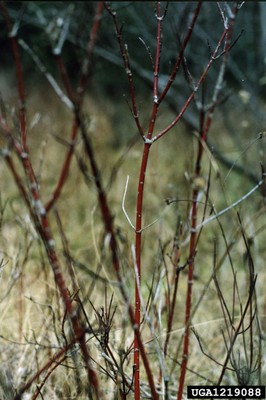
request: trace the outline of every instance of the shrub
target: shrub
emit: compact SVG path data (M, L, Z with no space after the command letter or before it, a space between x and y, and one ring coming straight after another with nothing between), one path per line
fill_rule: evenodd
M265 308L259 276L263 278L263 225L265 173L257 158L251 162L262 170L260 175L238 164L240 158L250 154L262 144L266 133L261 128L232 162L225 157L220 136L216 140L216 149L211 146L209 136L221 134L228 144L233 138L224 131L238 111L231 107L224 124L218 110L223 110L228 97L226 78L232 69L230 58L242 35L234 31L243 3L221 5L185 2L181 5L157 2L154 13L149 3L99 3L53 3L27 4L0 4L13 55L16 79L16 101L11 89L1 97L1 155L7 169L2 171L1 219L2 273L2 324L1 339L3 371L0 380L5 398L60 398L185 399L187 384L224 384L253 385L263 383L263 321L260 310ZM119 98L126 84L128 88L127 100L128 114ZM144 35L137 40L136 30L144 27L141 11L148 21ZM169 21L171 9L180 13L172 29ZM200 29L210 20L217 25L214 32ZM24 79L24 67L29 75L31 61L38 71ZM243 107L248 105L249 93L242 90ZM41 31L40 42L32 34ZM101 57L110 60L110 70ZM90 29L82 29L91 20ZM141 87L144 78L148 86ZM125 22L120 22L124 12Z

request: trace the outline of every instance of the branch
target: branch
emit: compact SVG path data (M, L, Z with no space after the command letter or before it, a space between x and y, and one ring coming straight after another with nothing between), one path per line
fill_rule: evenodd
M235 207L240 204L253 194L258 188L262 186L262 184L266 185L266 175L264 172L261 180L248 192L244 195L238 200L229 206L217 213L211 217L203 221L201 224L197 225L193 232L196 232L200 230L200 229L214 220L219 218L219 217L223 215Z

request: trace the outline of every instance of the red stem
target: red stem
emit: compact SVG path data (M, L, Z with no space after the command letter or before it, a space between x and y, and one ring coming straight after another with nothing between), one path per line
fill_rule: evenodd
M21 142L23 148L27 153L27 140L26 115L25 96L24 83L22 75L22 68L21 66L19 50L16 38L17 31L13 32L11 23L9 15L5 6L4 2L1 1L0 4L1 11L5 19L9 35L11 41L12 49L15 61L16 74L17 80L17 85L19 101L19 120L20 124Z
M172 72L169 79L167 84L160 97L158 101L161 103L165 97L171 87L171 86L175 79L175 77L179 69L182 60L184 55L185 50L190 40L195 24L199 14L202 3L202 0L200 0L194 13L194 15L191 23L188 29L187 33L185 37L179 53Z
M67 312L71 320L75 335L80 344L87 370L89 383L95 391L95 393L99 395L99 385L97 376L95 372L91 367L90 358L86 344L83 326L78 319L76 312L73 308L70 296L66 286L64 278L54 246L54 242L46 212L43 210L39 216L38 211L33 209L28 197L28 195L12 161L9 155L5 157L5 159L13 175L15 181L29 210L31 216L34 222L37 231L44 244L49 261L54 273L55 280ZM26 173L30 173L30 170L27 165L23 164ZM40 201L39 196L35 202Z
M134 378L135 400L140 400L140 373L139 344L137 339L136 334L140 335L140 325L141 311L140 294L139 292L141 280L141 251L142 225L143 201L145 178L150 147L150 144L144 144L144 147L141 166L140 171L138 187L137 207L136 212L136 226L135 249L136 272L135 285L135 327L136 325L134 344L134 361L135 371Z
M207 75L209 70L216 59L218 52L226 35L227 31L227 29L225 29L222 34L220 38L216 48L204 71L198 81L193 91L186 101L181 110L177 116L169 125L153 138L153 143L162 137L172 129L181 118L187 109L194 97L199 88L203 82Z
M71 135L69 148L57 183L51 198L47 203L45 207L48 213L59 197L67 178L72 158L74 153L75 143L78 135L79 123L79 116L81 109L84 93L87 85L90 69L92 55L100 26L102 14L104 9L104 1L99 1L95 13L89 39L87 46L87 51L81 70L81 76L75 94L73 92L65 66L61 56L56 57L57 62L66 91L68 96L74 105L75 109L75 112Z
M67 95L70 101L75 105L76 100L74 95L69 77L63 60L61 54L60 52L60 54L55 56L56 61L61 75L61 78L63 82L66 92Z
M168 355L167 354L167 350L170 337L174 318L174 314L176 302L178 287L180 272L178 268L179 259L180 257L180 253L179 248L175 248L174 265L175 270L174 283L174 288L172 298L172 300L170 300L170 296L169 294L169 299L168 301L170 302L169 307L169 313L167 321L167 325L166 338L164 345L164 356Z
M191 229L188 272L187 291L185 314L185 328L183 348L183 353L177 400L182 400L189 352L190 325L191 313L192 287L193 283L195 262L194 262L197 239L196 229L197 223L197 207L198 189L194 189L193 192L192 216ZM225 34L225 42L223 54L223 60L214 91L212 101L212 106L209 108L207 117L205 121L205 112L202 110L200 114L200 139L198 143L198 153L195 168L195 176L199 178L201 171L201 164L204 148L204 143L206 142L208 133L212 124L214 111L217 105L218 95L222 87L221 83L223 82L224 74L230 48L235 18L237 11L236 7L234 11L234 16L230 21L229 27L226 27L220 39L210 62L215 58L222 43ZM207 71L208 65L207 67L205 71Z
M128 311L130 322L134 330L134 338L135 344L138 349L138 356L141 355L148 380L153 400L158 400L158 397L155 386L153 376L145 350L138 327L136 323L134 312L127 295L122 276L121 277L118 246L113 224L113 217L110 211L105 192L102 186L100 175L100 171L98 169L90 141L85 133L85 129L81 123L81 130L84 142L86 152L90 161L93 174L98 192L98 197L103 221L105 226L105 230L107 234L110 234L110 248L112 256L112 262L118 281L120 284L120 290Z
M119 28L118 22L116 17L116 13L113 12L109 6L108 7L106 3L105 4L106 9L113 19L116 34L120 50L121 55L123 60L124 66L128 79L130 94L131 95L132 109L133 116L138 130L141 136L144 137L144 133L143 129L139 120L139 115L136 103L135 90L133 82L132 72L130 64L127 50L122 40L122 29Z
M113 217L110 211L105 192L102 186L101 177L94 155L93 149L89 139L85 132L85 129L77 111L75 123L75 131L73 128L72 139L72 143L75 138L77 129L80 126L85 148L85 149L89 159L97 190L102 217L105 227L106 233L110 235L110 246L112 257L112 263L118 279L122 286L120 286L123 298L128 307L129 318L134 329L136 325L134 313L128 299L120 272L120 263L118 253L118 246L113 225ZM141 338L139 331L135 333L135 339L145 367L153 398L156 399L157 395L151 370L149 364ZM70 155L71 147L70 149L59 182L52 198L46 207L49 210L60 193L62 185L65 180L73 150ZM77 92L81 96L84 90L88 70L82 68L83 74L79 84ZM97 31L96 28L92 29L91 39L88 46L88 52L92 52L93 47L92 44L92 40L95 41ZM100 6L97 11L103 10ZM88 66L87 62L85 66Z
M90 358L86 344L83 325L79 321L78 316L73 308L70 296L66 286L63 274L54 246L54 241L47 214L41 200L38 185L30 159L27 147L25 108L24 88L21 64L18 49L16 38L11 31L11 26L8 13L4 5L1 2L0 6L5 18L12 43L12 47L15 60L17 74L19 98L21 103L20 112L20 120L21 146L15 141L5 120L1 117L1 122L5 135L10 139L13 144L22 164L29 183L31 196L31 202L25 189L8 153L6 156L6 160L26 204L33 219L37 231L45 247L48 258L54 274L55 280L66 310L70 318L75 334L79 339L80 346L85 362L88 375L88 383L97 396L100 394L99 389L99 385L97 376L91 365Z
M17 395L15 396L14 400L20 400L24 392L29 389L34 382L39 378L41 374L50 368L55 369L52 366L54 362L57 368L60 364L65 358L65 356L66 352L81 338L75 337L71 342L66 345L55 354L40 368L38 370L18 391ZM84 335L83 331L82 333L82 337ZM57 359L61 358L61 360Z
M141 309L139 288L141 277L141 239L143 198L144 190L145 177L150 147L150 143L145 143L144 146L139 178L138 185L138 191L136 211L136 228L135 247L136 267L135 288L135 317L131 307L129 307L129 313L131 322L134 329L134 396L135 400L140 400L140 355L141 355L148 379L152 397L155 400L159 398L155 388L153 376L140 334L140 321ZM122 34L117 21L116 15L106 4L106 9L112 17L119 46L125 69L128 79L132 105L133 115L140 135L144 138L144 132L140 123L135 98L135 91L133 82L132 73L127 52L122 40ZM158 79L161 39L161 20L157 17L157 39L156 62L154 73L154 105L150 122L147 138L151 138L154 127L156 117L158 108ZM160 5L157 5L157 15L160 15Z
M161 46L161 35L162 23L161 10L160 3L158 0L157 5L157 13L156 11L157 19L157 33L156 44L157 42L155 59L154 74L154 86L153 90L154 98L154 103L157 104L158 102L158 90L159 72L160 66Z
M96 10L94 18L92 27L90 33L89 42L88 40L86 55L83 62L81 69L81 75L77 89L77 93L79 97L78 100L78 107L79 111L81 106L81 101L83 100L83 96L87 85L89 76L93 52L100 27L103 12L104 8L104 1L99 1Z
M60 176L53 193L50 199L45 206L46 212L49 212L56 202L60 195L63 187L68 175L70 165L74 151L75 145L75 141L77 137L78 133L78 129L79 127L77 122L75 118L74 124L73 122L71 137L68 151L64 162L63 165Z
M195 230L194 232L197 222L197 204L198 190L194 190L193 193L192 218L191 229L190 247L189 252L189 259L187 285L187 290L185 310L185 330L184 335L183 354L181 366L181 370L178 389L177 400L182 400L186 371L187 364L188 360L189 350L190 315L191 311L192 289L194 273L194 266L195 248L197 237Z
M141 252L142 230L143 201L145 181L147 166L151 144L149 143L144 143L143 152L138 184L138 192L136 210L136 225L135 248L136 273L135 284L135 322L136 326L134 345L134 363L135 369L134 380L135 400L140 400L140 363L138 342L136 337L136 333L140 331L141 308L140 293L139 293L141 282ZM150 120L147 139L151 139L155 124L158 108L158 84L160 64L161 46L161 35L162 23L160 2L158 0L157 5L157 28L156 51L154 71L154 83L153 94L154 94L152 115Z

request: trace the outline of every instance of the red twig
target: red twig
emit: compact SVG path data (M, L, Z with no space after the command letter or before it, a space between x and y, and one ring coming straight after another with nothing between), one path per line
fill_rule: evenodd
M171 87L171 86L175 79L176 75L178 71L184 55L184 53L189 42L196 22L202 5L202 0L200 0L194 13L192 21L187 31L187 33L181 46L181 48L177 58L172 72L169 78L168 82L160 96L158 102L161 103L165 97Z
M72 340L55 354L40 368L38 370L19 390L17 394L14 399L15 400L20 400L23 393L30 388L33 383L39 378L42 373L52 368L52 372L54 369L53 363L56 367L59 366L62 361L65 357L66 352L81 338L76 337ZM83 331L82 336L85 335Z
M23 148L27 153L27 146L26 115L25 93L24 84L22 74L22 69L20 59L19 48L17 42L17 29L12 29L12 25L6 8L4 2L0 1L0 8L6 22L7 27L8 31L9 37L11 41L12 48L15 61L16 72L18 93L19 101L19 116L21 139L21 143Z
M171 333L173 323L174 319L174 314L175 308L178 289L179 278L181 269L179 266L180 250L178 244L174 244L174 256L173 265L175 269L174 284L174 288L172 297L171 301L169 297L169 313L167 321L166 339L164 345L164 354L166 357L167 353L168 345ZM178 236L178 231L177 234Z
M6 160L24 200L28 208L36 229L45 247L47 256L53 271L55 280L66 310L72 324L76 337L78 337L81 350L83 354L88 376L88 383L91 388L91 392L93 392L99 397L100 393L98 379L96 374L91 365L90 357L88 351L85 340L84 329L76 311L72 305L71 299L65 283L63 272L60 265L55 248L55 245L46 210L41 200L38 184L32 166L29 153L27 148L25 108L23 103L20 122L21 146L15 141L6 121L2 116L0 122L5 135L15 148L17 154L21 162L29 184L30 196L27 192L13 164L9 154L6 154ZM11 37L13 51L16 65L19 95L20 101L25 101L23 90L23 78L18 48L15 35L11 35L9 16L5 7L1 2L1 10L6 20L9 33Z
M112 257L112 262L118 281L120 284L120 290L128 311L130 322L134 330L135 342L138 349L138 355L140 354L144 364L153 400L158 400L158 395L155 386L153 376L141 337L139 326L136 322L136 317L127 295L121 274L117 240L114 230L113 223L113 218L108 205L105 193L102 187L100 176L100 172L95 161L89 139L85 133L85 127L81 129L83 136L86 151L91 164L92 171L96 181L95 183L98 190L98 194L102 217L105 227L106 233L110 235L110 246ZM136 371L135 367L134 371Z
M132 74L127 54L122 39L121 30L119 30L116 14L107 7L108 11L112 15L114 23L121 54L124 62L124 66L128 77L132 104L135 120L140 133L144 140L144 145L140 170L138 184L138 192L136 208L136 220L135 257L136 267L135 296L135 322L134 359L135 370L134 381L135 399L140 400L140 379L139 368L140 364L139 351L139 345L136 332L139 336L140 318L141 312L140 295L139 291L141 278L141 251L143 200L145 182L145 178L151 144L157 140L170 130L180 119L188 107L196 92L206 76L211 66L217 55L226 34L225 30L209 63L205 69L196 86L194 91L184 105L180 113L171 124L155 137L153 135L159 104L164 98L173 82L183 56L186 47L189 40L201 7L201 1L195 11L193 20L184 41L172 73L166 86L159 98L158 89L161 48L161 33L163 17L161 14L161 9L160 2L157 2L157 11L156 9L157 23L156 50L154 69L153 98L153 107L148 129L147 137L143 135L143 130L141 127L136 110L135 95Z
M124 66L127 76L129 84L130 93L131 97L132 107L133 116L135 120L136 125L141 136L144 137L144 131L142 127L139 119L139 115L136 103L135 90L133 82L133 77L127 49L122 40L122 33L123 25L120 29L119 27L116 15L116 13L112 11L110 7L105 3L105 6L110 15L112 16L114 24L116 34L120 50L121 55L123 60Z
M216 48L211 57L204 71L200 77L193 91L184 104L181 110L174 120L164 129L158 134L152 138L153 143L162 137L172 129L179 121L182 117L189 106L199 88L205 79L212 65L217 59L218 52L227 33L227 29L225 29L222 34L220 38Z
M50 199L46 204L45 206L46 212L49 212L56 202L60 195L62 191L64 184L66 181L68 174L70 165L74 151L76 141L78 133L78 125L76 120L75 118L74 124L73 122L71 137L68 151L64 162L63 165L60 176L53 193Z
M130 321L135 331L135 326L136 326L134 313L126 292L120 270L120 264L118 252L118 246L114 230L113 219L102 184L100 171L95 160L93 149L89 138L86 133L86 129L80 116L80 111L82 98L88 77L90 57L88 55L91 55L99 26L100 14L102 11L102 2L99 3L94 21L95 23L92 29L90 39L87 50L87 58L85 60L82 69L82 75L77 89L78 99L76 103L75 118L75 126L81 129L81 133L88 158L89 159L98 194L99 203L103 222L104 222L106 234L110 235L109 243L112 256L112 263L117 276L117 278L120 283L120 289L126 305L127 305ZM137 341L140 354L141 354L146 371L152 395L155 400L158 398L154 384L153 377L141 338L140 333L136 332L135 336ZM47 205L47 209L50 209L58 197L60 193L63 184L65 180L69 165L70 159L72 156L69 149L68 157L65 162L65 165L62 171L62 174L55 191L53 197ZM73 140L76 136L72 134L72 142L74 146ZM66 73L65 69L61 72ZM67 83L66 77L63 78Z
M193 192L192 218L191 229L192 233L191 233L189 253L188 277L187 290L185 309L185 328L183 350L183 354L179 384L177 399L182 400L183 391L187 364L188 359L189 347L189 327L191 306L192 294L192 289L194 273L194 266L195 246L197 238L196 233L193 233L192 229L195 229L197 220L197 203L198 191L196 188Z
M73 307L69 293L67 289L59 261L54 246L54 242L47 215L44 208L41 204L40 198L37 197L34 203L35 209L32 205L29 199L28 194L23 184L9 155L8 154L5 158L8 165L13 175L15 181L29 210L31 216L34 222L35 227L44 244L49 261L54 273L55 281L58 287L59 291L67 312L71 320L75 335L78 338L88 373L88 380L97 394L99 394L99 386L97 376L91 366L90 359L84 336L85 332L84 329L77 316L76 311ZM28 167L24 165L25 171ZM37 196L38 192L34 193Z
M133 316L133 310L129 307L129 313L131 322L134 329L134 396L135 400L140 400L140 355L141 355L148 379L153 399L158 399L153 377L140 334L140 321L141 309L139 288L141 275L141 255L140 251L141 245L142 215L142 211L144 188L145 177L150 147L150 143L144 143L144 147L138 185L138 194L136 212L136 227L135 250L136 273L137 275L135 279L135 315ZM123 43L122 38L122 32L118 25L116 14L107 5L106 7L113 19L116 34L124 64L124 67L127 74L129 85L134 118L139 132L142 137L144 137L144 132L139 120L135 98L135 92L130 64L126 48ZM160 5L158 2L157 9L157 46L156 57L157 65L155 65L154 76L154 105L153 114L154 118L151 118L148 137L151 137L156 117L158 106L158 98L157 100L159 64L161 43L161 28Z
M142 231L143 200L144 193L145 178L151 143L145 142L143 152L138 184L138 192L136 210L136 226L135 249L136 273L137 275L135 279L135 320L136 328L139 332L140 326L141 311L140 292L139 294L141 279L141 253ZM156 49L156 53L154 69L154 81L153 94L154 94L152 115L150 120L147 138L149 141L152 137L158 109L158 84L160 64L161 44L161 36L162 22L160 2L157 2L157 28ZM140 364L138 342L135 336L134 345L134 359L135 371L134 380L135 400L140 400Z
M218 95L222 87L226 65L228 58L232 36L234 23L237 10L236 8L228 26L224 20L225 29L221 36L216 48L207 66L196 87L199 87L207 73L212 63L217 57L218 52L225 38L224 50L221 54L223 55L223 58L213 95L212 102L207 114L207 118L205 120L205 111L203 107L200 113L200 139L198 143L198 152L195 167L195 177L200 177L201 171L201 162L203 154L205 142L213 120L213 114L218 102ZM182 400L187 366L189 354L190 326L191 314L192 292L195 264L195 255L197 240L197 234L196 232L198 208L197 203L199 191L196 187L193 191L192 200L191 234L190 238L189 259L188 273L187 290L185 310L185 327L181 368L178 391L177 396L177 400Z
M104 1L99 1L96 9L94 18L87 47L87 51L81 68L81 76L75 93L73 92L68 74L63 61L61 55L56 56L56 58L60 73L68 96L74 105L75 110L69 148L57 183L51 198L47 203L45 207L48 213L59 197L67 178L74 151L79 129L79 124L81 108L84 94L88 81L90 70L92 56L99 29L103 11L104 9Z

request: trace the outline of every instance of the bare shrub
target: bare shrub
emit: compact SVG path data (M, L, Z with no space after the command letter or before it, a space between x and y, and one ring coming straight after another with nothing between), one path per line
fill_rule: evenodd
M245 5L241 3L156 3L155 11L149 2L113 3L99 1L79 3L33 3L1 4L1 13L11 48L14 68L7 73L16 76L16 96L12 87L13 78L2 87L0 124L1 130L1 166L1 298L1 361L4 367L0 377L0 385L6 399L36 398L143 399L184 399L188 384L258 385L263 383L263 354L265 321L262 316L266 304L263 296L264 218L265 176L263 158L264 129L247 132L232 160L224 153L224 147L239 144L231 129L247 129L249 125L233 123L238 112L229 101L235 83L234 51L242 37L236 25ZM248 115L249 92L243 89L238 95ZM208 30L210 20L215 26L215 31ZM247 165L237 162L246 157ZM260 145L259 157L253 156ZM40 44L34 34L37 28ZM127 101L121 101L123 90ZM229 102L229 112L223 115Z

